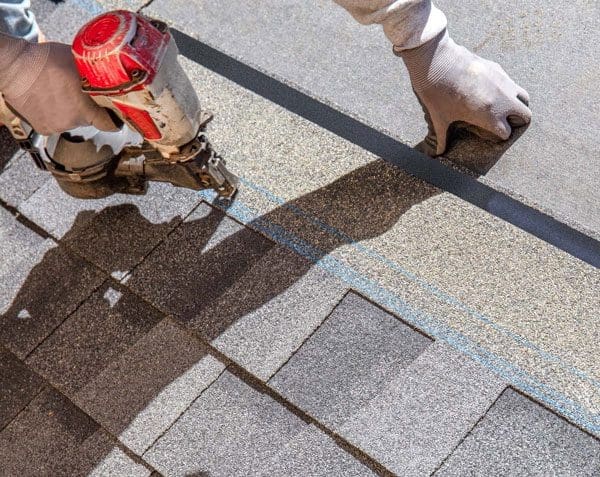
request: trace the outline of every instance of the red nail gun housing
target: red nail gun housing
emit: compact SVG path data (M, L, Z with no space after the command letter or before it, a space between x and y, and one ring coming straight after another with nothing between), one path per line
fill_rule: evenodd
M76 35L72 47L76 65L81 76L84 91L91 95L97 104L112 110L125 122L136 130L166 158L179 153L181 147L196 138L200 123L200 108L197 96L189 80L177 60L178 50L166 24L132 12L120 10L104 14L87 23Z

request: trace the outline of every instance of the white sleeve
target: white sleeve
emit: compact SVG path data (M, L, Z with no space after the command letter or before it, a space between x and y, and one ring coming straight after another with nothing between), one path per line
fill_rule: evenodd
M435 37L444 30L447 24L447 20L443 12L433 5L432 0L333 0L344 8L361 24L381 24L387 37L392 43L396 50L410 49L420 46Z
M25 39L29 41L37 41L38 35L38 26L35 17L30 9L30 0L2 0L0 3L0 32Z

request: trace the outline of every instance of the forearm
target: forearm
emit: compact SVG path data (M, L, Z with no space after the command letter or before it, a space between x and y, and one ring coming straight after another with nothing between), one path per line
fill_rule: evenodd
M396 50L401 50L415 48L434 38L445 29L447 21L443 12L433 5L432 0L333 0L344 8L359 22L363 24L381 24L387 37L392 43Z
M23 38L30 41L37 41L39 32L37 23L33 14L30 10L30 0L4 0L0 2L0 32Z

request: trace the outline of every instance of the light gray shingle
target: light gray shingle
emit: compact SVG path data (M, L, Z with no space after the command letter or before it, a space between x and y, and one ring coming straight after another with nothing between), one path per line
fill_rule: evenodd
M304 410L322 422L337 428L362 408L422 352L431 344L430 339L415 331L394 317L354 293L349 293L327 320L270 381L270 385Z
M353 476L361 467L306 423L269 397L244 383L227 371L208 388L190 408L152 448L144 454L144 459L165 475L175 476L194 475L226 476L271 475L287 470L292 470L300 475L310 475L311 468L336 469L346 469ZM321 446L320 453L324 458L315 462L315 447Z
M600 441L581 431L560 417L512 389L507 389L467 438L452 454L436 474L440 476L461 476L465 475L482 476L565 476L579 477L600 475Z
M441 342L436 342L422 353L411 365L401 372L366 406L342 427L339 433L376 460L398 475L429 475L459 443L492 404L507 385L487 369Z

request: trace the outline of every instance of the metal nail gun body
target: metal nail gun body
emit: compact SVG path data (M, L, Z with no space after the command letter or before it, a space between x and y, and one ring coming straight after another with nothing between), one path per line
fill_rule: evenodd
M206 125L212 116L202 111L195 91L177 59L178 49L166 25L136 13L120 10L100 15L83 26L74 39L72 49L76 65L82 79L82 89L99 105L110 110L123 136L129 130L138 131L140 140L137 144L123 144L116 150L96 138L111 136L104 133L90 139L76 130L48 140L36 163L40 163L53 174L66 192L79 198L97 198L117 192L139 194L145 193L147 181L161 181L196 190L211 188L222 198L231 199L237 191L238 178L226 169L224 160L214 152L204 133Z

